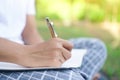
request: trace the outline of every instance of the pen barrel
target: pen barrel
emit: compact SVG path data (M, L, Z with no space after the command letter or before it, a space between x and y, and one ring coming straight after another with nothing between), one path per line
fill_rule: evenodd
M53 27L53 23L51 22L50 21L47 17L46 20L46 21L50 31L51 35L52 38L56 38L57 36L57 35Z
M54 31L53 27L49 26L49 28L52 38L56 38L57 36L56 32Z

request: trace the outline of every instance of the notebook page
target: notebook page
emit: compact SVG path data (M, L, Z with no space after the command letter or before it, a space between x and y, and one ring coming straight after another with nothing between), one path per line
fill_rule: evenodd
M72 54L71 58L64 63L60 68L72 68L72 67L75 68L75 67L80 67L82 63L83 57L86 53L88 51L86 49L73 49L71 53ZM8 62L0 62L0 70L33 70L34 69L34 70L37 70L37 69L55 69L54 67L38 67L38 68L27 68L13 63L8 63ZM57 69L57 68L56 69Z

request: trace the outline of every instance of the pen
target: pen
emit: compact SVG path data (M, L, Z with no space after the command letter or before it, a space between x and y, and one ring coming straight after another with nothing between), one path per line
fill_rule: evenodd
M53 38L57 38L58 36L55 31L53 27L53 22L50 21L48 17L46 17L46 19L47 25L50 31L52 39Z

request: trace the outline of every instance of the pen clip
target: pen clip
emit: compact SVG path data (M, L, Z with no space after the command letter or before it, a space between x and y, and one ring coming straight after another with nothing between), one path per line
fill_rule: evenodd
M58 36L53 27L53 22L50 21L48 17L47 16L46 21L48 26L51 34L52 38L56 38Z

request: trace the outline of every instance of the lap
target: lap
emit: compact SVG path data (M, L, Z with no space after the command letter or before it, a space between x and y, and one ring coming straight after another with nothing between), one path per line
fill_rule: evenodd
M59 70L46 70L32 71L26 71L16 72L18 71L12 72L0 72L0 80L84 80L83 76L78 72L75 71L77 70L71 69L61 69Z

